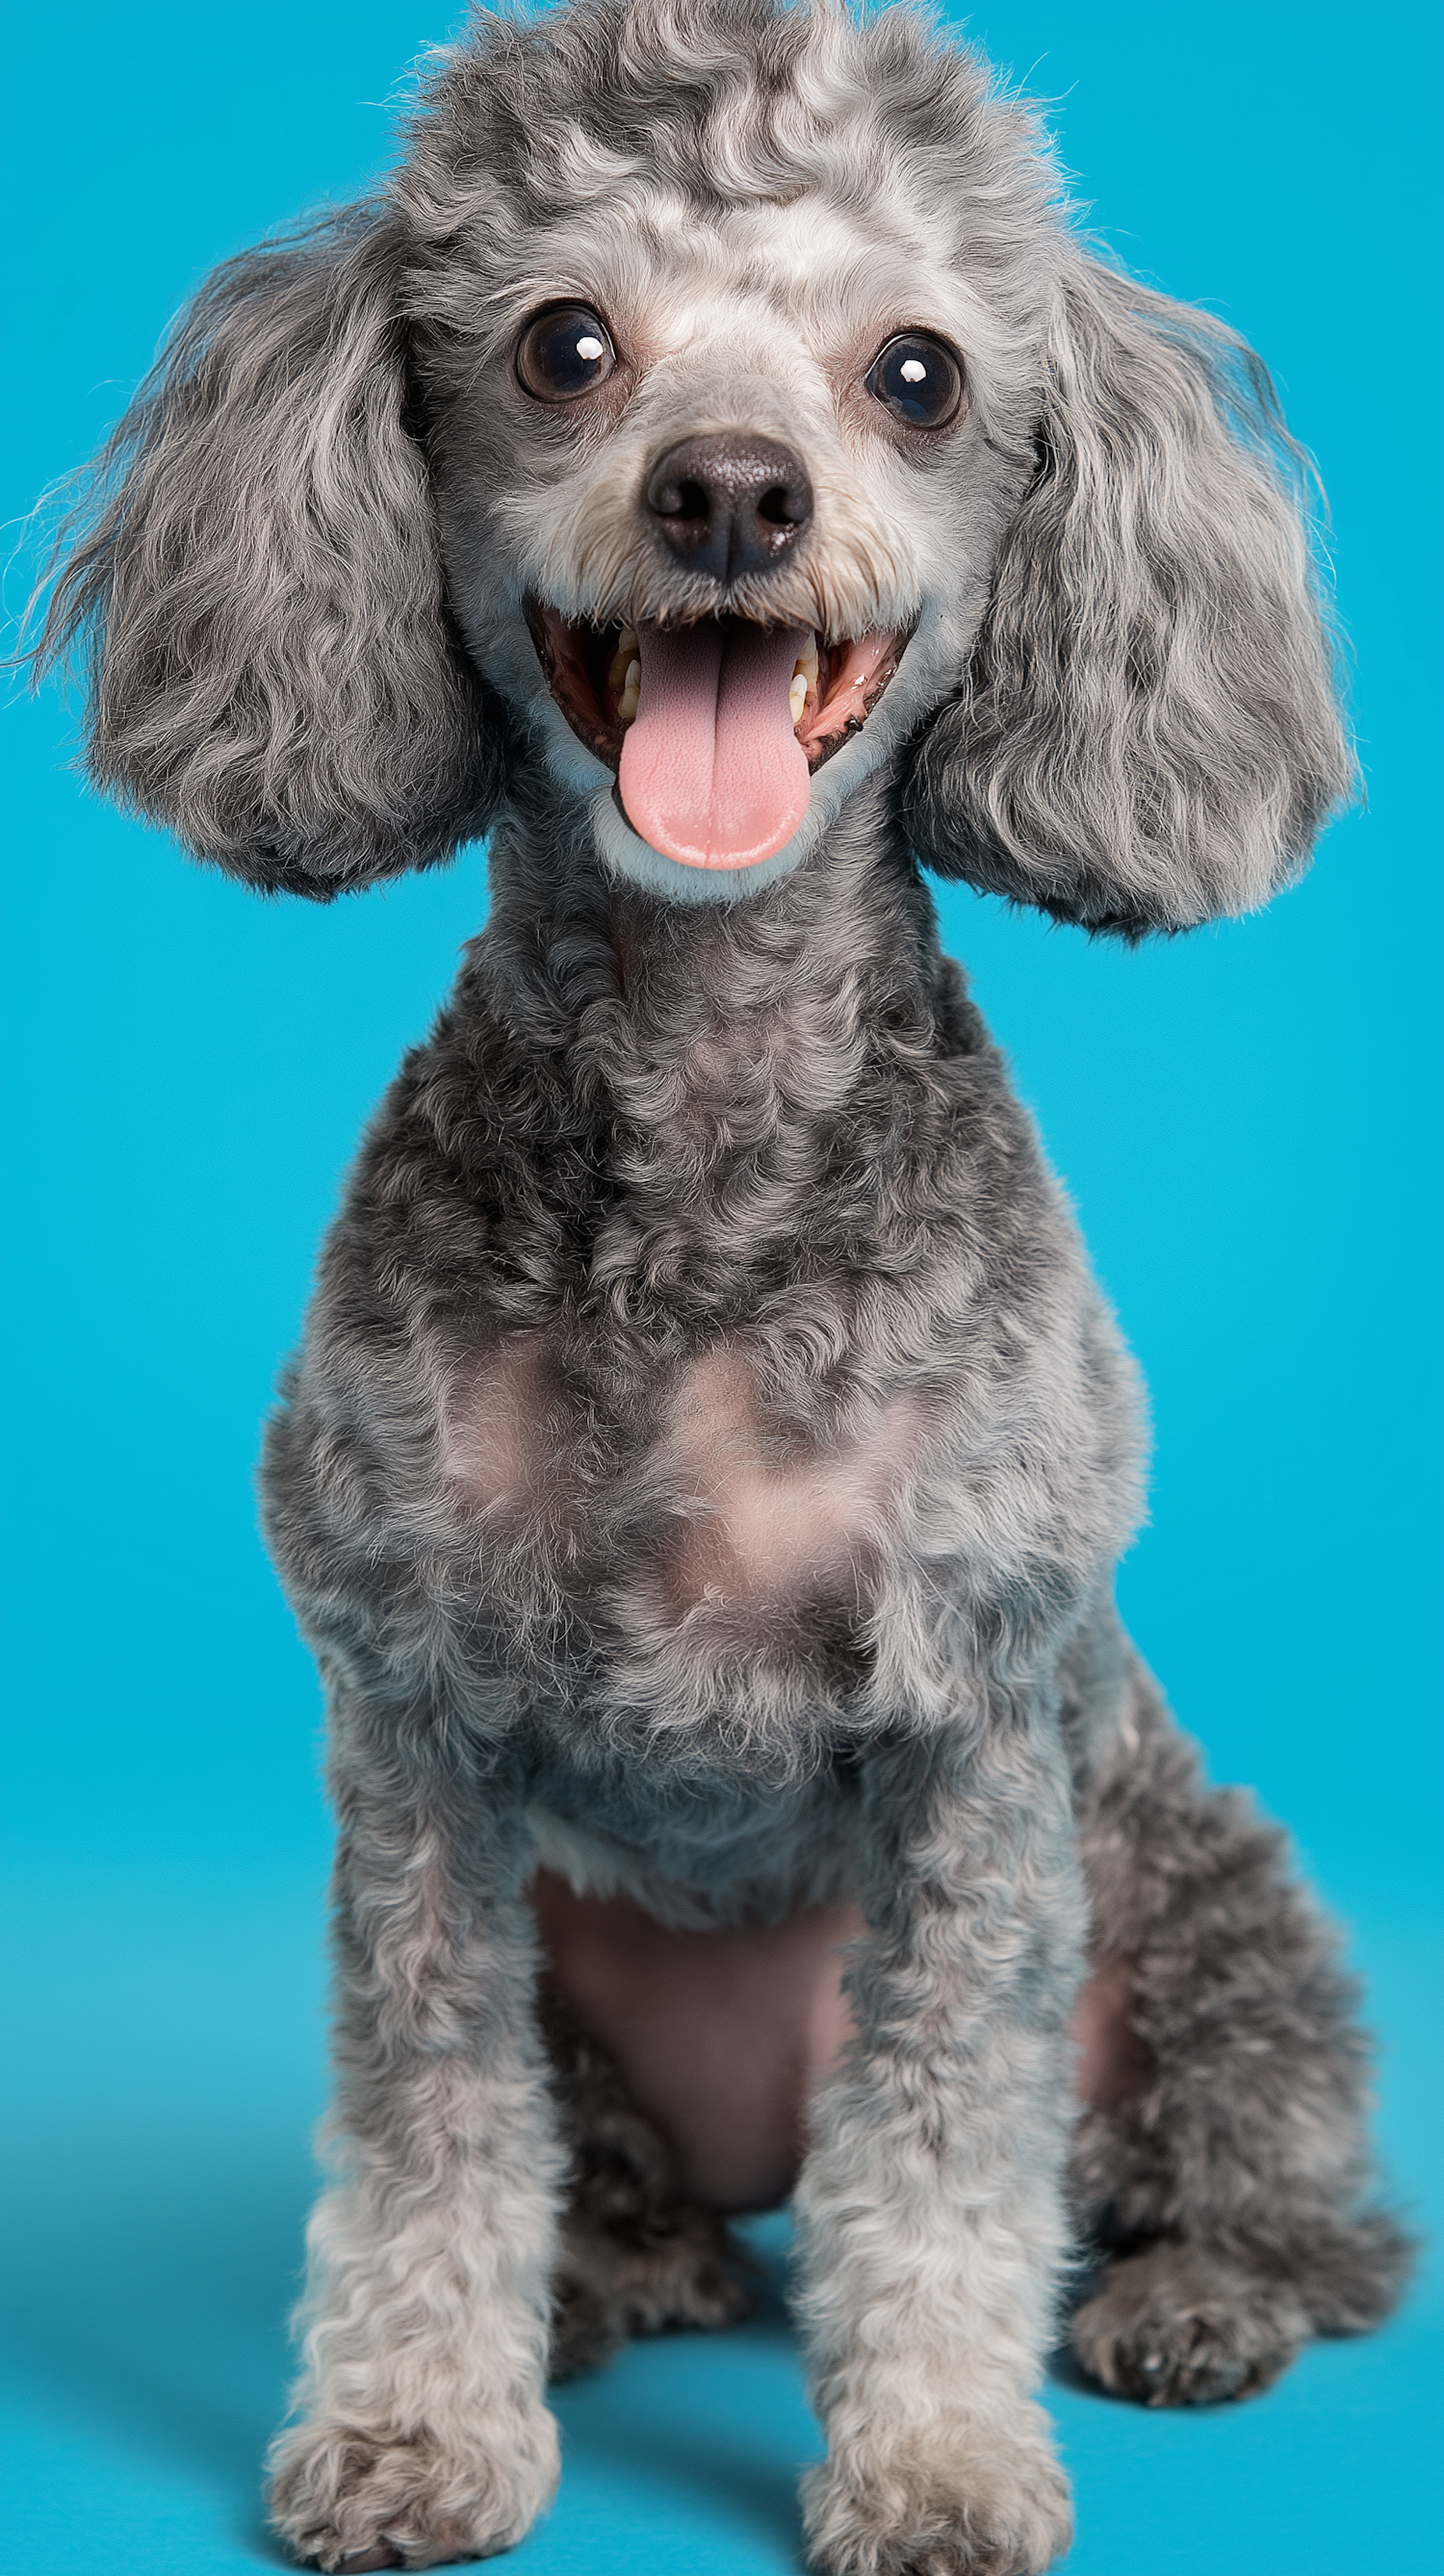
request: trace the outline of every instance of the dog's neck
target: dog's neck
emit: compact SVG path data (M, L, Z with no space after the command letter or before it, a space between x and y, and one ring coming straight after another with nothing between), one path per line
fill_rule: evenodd
M411 1078L426 1096L421 1127L479 1213L493 1247L490 1306L512 1329L552 1328L563 1309L606 1305L611 1343L635 1328L647 1353L700 1348L761 1312L808 1315L842 1283L916 1260L915 1226L900 1213L901 1173L955 1156L959 1058L977 1058L988 1043L955 969L940 957L932 902L878 795L869 814L856 803L816 858L745 905L672 907L604 875L581 833L562 830L555 807L514 808L492 839L493 907L431 1048Z
M827 843L793 873L746 902L674 906L602 872L588 850L583 828L559 834L554 813L512 812L493 840L493 914L476 958L489 1007L504 1015L513 1043L545 1056L569 1084L600 1081L627 1127L670 1160L669 1143L696 1171L780 1136L844 1117L863 1091L875 1093L882 1064L957 1049L955 980L942 967L931 899L889 819L882 791L852 800Z

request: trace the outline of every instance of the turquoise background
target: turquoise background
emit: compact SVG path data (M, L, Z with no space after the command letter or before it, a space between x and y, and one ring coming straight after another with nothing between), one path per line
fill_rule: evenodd
M52 696L7 713L10 1480L7 1785L9 2477L0 2519L14 2576L117 2570L215 2576L267 2563L256 2503L259 2453L276 2418L322 2072L320 1934L328 1832L317 1784L316 1685L254 1535L255 1438L357 1130L405 1043L421 1033L484 902L480 858L325 912L255 900L91 800L65 768L73 727ZM1223 313L1264 350L1326 481L1369 803L1330 830L1311 879L1264 918L1128 956L950 889L945 925L1043 1127L1152 1388L1158 1436L1153 1522L1124 1569L1125 1613L1219 1776L1255 1783L1348 1928L1383 2042L1380 2133L1398 2187L1427 2219L1437 2160L1437 1071L1438 342L1434 234L1436 16L1424 7L1000 5L972 20L973 35L1053 108L1065 158L1101 232L1147 278ZM348 198L384 163L407 65L449 25L399 0L262 0L228 13L89 1L11 26L11 393L5 478L12 608L26 591L23 514L96 443L146 365L165 318L213 262L304 207ZM1370 2343L1321 2348L1257 2404L1190 2418L1153 2418L1058 2381L1049 2390L1080 2497L1076 2576L1420 2576L1439 2567L1439 2293L1426 2282L1401 2321ZM797 2564L793 2471L816 2444L786 2326L776 2307L735 2337L645 2346L565 2398L562 2499L516 2560L522 2570L782 2571Z

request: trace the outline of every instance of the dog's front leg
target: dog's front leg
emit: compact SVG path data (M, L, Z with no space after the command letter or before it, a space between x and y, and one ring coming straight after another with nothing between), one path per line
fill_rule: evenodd
M311 2219L300 2423L277 2438L271 2500L275 2524L299 2556L327 2568L421 2567L490 2554L521 2538L555 2487L556 2427L543 2402L559 2156L532 2013L533 1941L518 1882L526 1848L517 1799L434 1742L352 1708L338 1725L335 1777L341 1827L335 1881L337 2099L331 2122L336 2177Z
M848 1976L858 2034L816 2103L814 2141L798 2192L803 2295L828 2458L805 2482L806 2521L813 2562L831 2576L1020 2576L1047 2568L1072 2537L1068 2494L1034 2390L1052 2336L1054 2288L1067 2237L1059 2188L1071 2106L1065 2027L1078 1980L1084 1914L1065 1768L1050 1710L995 1693L987 1720L927 1742L893 1743L866 1758L866 1934Z

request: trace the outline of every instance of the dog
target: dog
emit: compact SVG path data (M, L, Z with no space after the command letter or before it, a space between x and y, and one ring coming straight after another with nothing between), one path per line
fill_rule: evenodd
M108 450L60 562L42 651L88 657L91 778L261 889L328 899L490 836L491 913L429 1042L408 1057L362 1148L265 1454L268 1536L327 1686L337 1824L334 2173L311 2222L303 2387L272 2462L275 2525L302 2560L351 2571L491 2555L525 2534L558 2476L547 2372L593 2366L627 2334L726 2323L746 2298L728 2215L794 2197L804 2326L827 2456L803 2488L808 2549L828 2576L1022 2576L1068 2547L1070 2504L1035 2390L1080 2245L1096 2267L1070 2329L1083 2368L1154 2405L1238 2397L1271 2381L1309 2336L1367 2329L1397 2298L1409 2249L1372 2190L1354 1999L1276 1830L1201 1774L1113 1609L1112 1571L1140 1516L1144 1440L1136 1378L1032 1129L937 931L924 869L1129 940L1252 909L1295 876L1351 777L1295 464L1262 369L1234 335L1087 255L1032 116L917 14L752 0L577 0L535 20L483 13L433 70L400 167L371 202L225 264L200 293Z

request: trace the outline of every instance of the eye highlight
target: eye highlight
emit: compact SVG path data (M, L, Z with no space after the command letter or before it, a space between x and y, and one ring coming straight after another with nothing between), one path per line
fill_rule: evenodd
M606 326L597 312L579 303L549 307L525 326L517 346L514 370L523 389L535 399L552 404L572 402L604 383L616 368L616 353Z
M886 343L865 378L866 390L899 420L913 427L941 428L956 418L963 400L965 381L962 362L945 343L924 332L901 333Z

